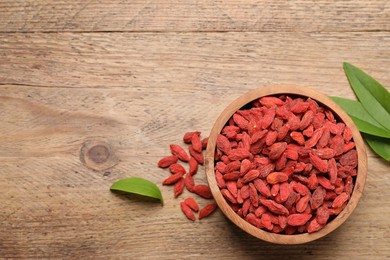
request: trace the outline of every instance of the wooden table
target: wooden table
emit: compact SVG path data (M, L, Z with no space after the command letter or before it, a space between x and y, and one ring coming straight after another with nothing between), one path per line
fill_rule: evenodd
M290 83L304 85L331 95L355 98L342 69L342 62L347 61L365 70L385 85L390 86L390 1L384 0L285 1L281 0L235 1L88 1L74 0L64 1L2 0L0 7L0 258L43 259L47 258L80 259L380 259L390 258L389 215L390 211L389 164L368 149L369 171L365 191L357 208L348 221L327 237L308 244L292 246L275 245L260 241L242 232L219 212L201 221L189 222L180 211L179 202L192 194L186 192L177 199L173 198L172 187L162 186L161 182L169 173L156 167L157 160L169 153L169 143L181 143L182 134L197 129L206 137L219 113L232 101L250 89L277 83ZM165 199L164 206L134 196L126 197L110 192L109 187L115 180L132 176L144 177L158 184ZM196 183L206 183L202 167L195 177ZM208 201L195 197L202 207Z

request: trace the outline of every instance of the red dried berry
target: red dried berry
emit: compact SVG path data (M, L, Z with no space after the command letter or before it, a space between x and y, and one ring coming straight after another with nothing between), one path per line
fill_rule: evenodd
M217 204L216 203L212 203L210 204L209 204L202 208L199 213L199 219L201 219L206 217L212 214L217 208Z
M164 185L172 185L179 181L182 178L183 174L179 173L175 174L174 174L165 179L162 183Z
M198 195L206 199L212 199L213 197L210 188L206 185L200 184L193 186L193 192Z
M191 140L192 147L193 147L196 152L201 153L203 149L202 148L202 144L200 139L200 135L198 134L193 134Z
M171 144L170 147L170 149L173 155L175 155L181 160L185 162L187 162L189 159L189 157L186 151L180 146L175 144Z
M172 156L168 156L161 158L163 159L160 159L158 163L158 167L162 168L166 168L170 166L172 164L176 163L178 161L178 157L175 155L170 155Z
M288 225L293 226L301 226L305 224L309 221L312 216L311 214L307 214L303 213L304 214L292 214L287 217L287 221Z
M175 183L174 188L174 196L175 198L179 196L183 192L185 184L185 180L183 177L181 178Z
M184 183L187 190L191 192L193 192L193 189L195 185L195 182L192 176L192 175L187 173L184 179Z
M182 211L188 219L193 220L191 221L195 221L195 216L191 209L186 203L182 202L180 204Z
M176 174L178 173L184 175L186 172L185 168L180 164L174 163L176 164L171 164L169 167L169 169L172 174Z
M193 211L197 212L199 211L199 207L196 201L192 198L187 198L184 200L184 204L185 202L189 208L190 207Z
M268 175L266 179L269 184L274 184L284 182L288 180L288 175L282 172L273 172Z
M191 143L192 136L195 134L199 135L202 134L198 131L193 131L195 132L188 132L184 134L183 138L183 142L189 144Z

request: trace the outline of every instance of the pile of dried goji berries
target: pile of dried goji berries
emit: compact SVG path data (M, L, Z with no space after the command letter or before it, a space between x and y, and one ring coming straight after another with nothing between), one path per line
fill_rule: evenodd
M205 184L200 184L196 185L193 176L197 173L199 164L204 165L204 159L203 150L206 150L208 138L200 138L201 133L197 131L186 133L183 137L184 143L188 144L188 149L189 155L187 152L182 146L175 144L170 145L171 155L164 157L158 162L158 166L162 168L168 168L172 175L165 179L162 184L165 185L174 185L174 194L175 198L182 194L185 188L189 191L200 196L201 197L207 199L212 199L213 197L209 186ZM193 221L196 219L194 212L199 212L198 220L208 216L216 210L218 204L214 203L208 204L199 211L198 203L192 198L188 198L181 202L180 205L182 210L188 219ZM188 163L190 168L187 172L182 163ZM179 162L180 159L181 165Z
M350 128L334 116L331 110L319 105L314 99L281 95L264 97L254 101L237 111L223 128L217 139L215 155L215 175L222 194L233 210L248 222L257 227L274 233L293 234L318 231L342 211L350 198L357 173L357 153Z

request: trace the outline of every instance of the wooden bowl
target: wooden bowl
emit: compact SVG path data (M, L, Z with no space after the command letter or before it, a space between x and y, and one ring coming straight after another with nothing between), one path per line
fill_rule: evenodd
M205 166L208 182L215 200L222 211L229 219L244 231L262 240L278 244L297 244L306 243L320 238L328 234L344 223L354 210L362 194L365 183L367 172L367 157L364 143L360 134L357 128L351 119L338 105L325 95L309 88L295 85L275 85L259 88L248 92L231 103L220 115L216 121L211 131L206 152ZM358 156L358 165L357 169L358 173L354 184L354 188L349 201L343 210L320 230L316 232L290 235L271 233L258 228L252 225L235 213L225 200L217 184L215 176L215 167L214 155L216 148L216 139L221 130L236 111L252 101L264 96L279 95L277 94L297 95L314 99L321 105L330 109L352 130L354 140Z

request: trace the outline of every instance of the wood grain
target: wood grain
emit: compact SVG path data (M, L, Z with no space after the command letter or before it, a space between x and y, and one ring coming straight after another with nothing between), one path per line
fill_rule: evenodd
M390 80L386 65L390 54L390 34L386 32L372 33L201 33L166 33L162 34L148 33L88 33L36 34L0 34L0 45L1 69L0 82L4 84L12 84L51 88L98 88L97 93L114 88L117 95L122 91L139 89L138 95L142 95L142 88L147 86L152 89L161 88L175 92L176 90L204 92L204 96L214 95L213 91L217 91L224 96L259 86L280 83L292 83L314 87L328 94L345 94L347 98L353 96L342 70L342 61L348 61L372 74L386 85ZM72 98L52 96L58 100L72 102ZM15 60L22 61L15 64ZM160 95L169 95L165 92ZM102 100L98 102L109 102Z
M181 137L187 131L198 130L207 136L220 112L232 101L248 90L261 86L280 83L292 83L311 87L326 94L355 98L342 69L342 61L348 61L365 70L389 88L390 44L389 1L198 1L194 3L175 1L5 1L0 2L0 258L31 259L184 259L188 258L201 259L382 259L390 257L389 222L387 216L390 212L389 165L368 150L369 172L361 201L346 223L326 237L309 244L298 246L282 246L265 243L242 232L218 211L207 219L190 223L180 211L179 202L190 194L186 192L178 199L173 199L173 189L159 184L169 173L156 167L157 161L169 152L169 143L181 143ZM158 184L165 199L164 207L135 196L123 196L109 192L110 185L116 180L131 176L144 177ZM80 154L83 148L92 143L107 143L113 161L103 169L92 170ZM196 183L207 183L203 169L195 177ZM210 202L196 197L201 206Z
M186 1L171 0L131 1L116 0L110 1L91 0L87 1L77 0L64 1L44 0L32 0L24 1L2 0L0 4L0 32L47 32L70 31L78 32L103 31L157 31L161 32L174 31L291 31L295 32L364 31L390 31L390 2L383 0L368 1L364 0L347 1L341 0L319 0L295 0L287 2L283 0L272 0Z

